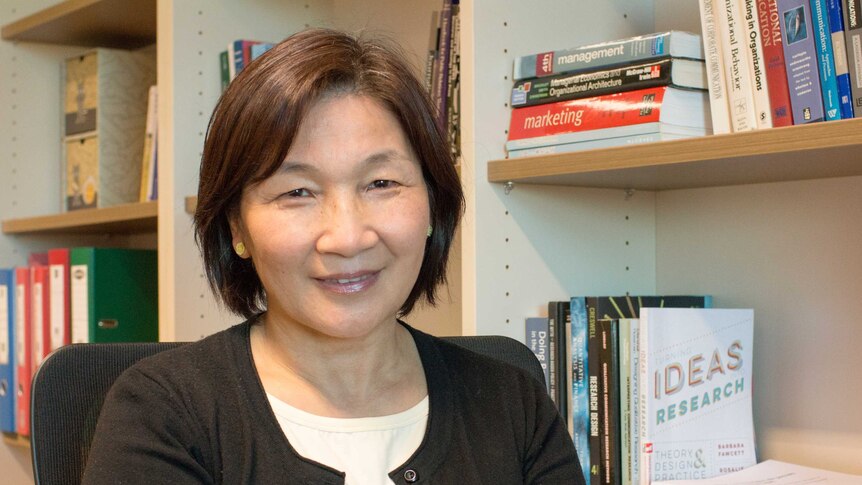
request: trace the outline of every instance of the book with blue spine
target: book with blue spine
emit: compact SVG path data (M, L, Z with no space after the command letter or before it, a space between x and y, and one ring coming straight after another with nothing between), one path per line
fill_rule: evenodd
M851 86L847 53L844 32L844 18L841 4L841 0L827 0L828 15L833 49L833 56L835 64L835 73L842 119L854 118L854 109L851 100Z
M811 0L812 23L820 77L825 119L829 121L841 119L841 113L838 88L835 73L835 63L826 0Z
M542 367L544 373L546 389L550 389L548 362L549 347L548 334L548 318L540 317L528 317L525 321L525 332L526 344L534 354Z
M15 286L14 271L10 269L0 269L0 431L7 433L15 433L16 429L15 412L16 405L15 396L15 378L16 370L14 349L15 335L15 296Z
M821 93L817 56L812 26L810 6L808 0L776 0L781 21L781 28L786 67L794 125L820 121L824 119L823 101Z
M570 300L571 328L572 379L571 412L573 428L572 435L586 483L590 482L590 446L589 442L590 426L590 409L588 355L588 326L586 310L586 299L582 297L575 297Z
M692 33L680 31L667 31L577 47L516 57L514 64L513 80L518 80L576 71L580 70L613 66L665 57L676 57L703 60L704 54L700 36Z

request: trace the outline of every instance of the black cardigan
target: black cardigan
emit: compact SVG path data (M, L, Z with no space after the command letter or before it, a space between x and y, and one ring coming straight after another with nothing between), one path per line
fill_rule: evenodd
M197 342L147 358L125 372L113 386L102 409L84 477L84 484L223 484L344 484L344 473L299 456L290 445L272 411L254 367L250 347L250 324L246 322ZM542 385L519 369L472 352L408 327L419 351L429 390L429 416L425 437L413 456L389 475L396 484L584 484L572 440Z

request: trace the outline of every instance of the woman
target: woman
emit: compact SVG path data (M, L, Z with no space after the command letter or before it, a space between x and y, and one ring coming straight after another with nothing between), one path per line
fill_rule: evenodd
M433 303L437 284L444 282L447 255L464 203L445 137L434 121L432 106L405 61L388 46L317 28L291 36L244 70L224 93L211 119L201 167L196 232L212 287L226 307L249 321L202 340L144 361L120 377L103 408L85 476L87 483L329 483L366 484L409 483L459 484L583 483L572 442L542 386L523 372L423 334L400 321L421 297Z

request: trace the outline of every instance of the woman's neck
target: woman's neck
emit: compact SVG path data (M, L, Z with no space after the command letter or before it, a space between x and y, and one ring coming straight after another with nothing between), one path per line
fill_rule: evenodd
M301 325L264 315L252 328L251 343L254 362L266 392L293 406L316 415L345 418L389 415L411 408L428 394L422 365L414 342L408 330L393 319L391 325L381 325L373 332L358 338L344 339L321 334Z

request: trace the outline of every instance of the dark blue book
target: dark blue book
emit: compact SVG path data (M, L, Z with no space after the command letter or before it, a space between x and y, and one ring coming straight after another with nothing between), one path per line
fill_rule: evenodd
M14 271L10 269L0 269L0 431L7 433L16 433L16 427L15 414L16 410L15 393L15 378L16 370L14 349L15 335L15 296Z
M835 72L835 63L826 0L811 0L811 8L814 39L822 93L825 119L829 121L841 119L839 95Z
M550 389L548 359L549 361L549 342L548 329L549 325L548 318L540 317L528 317L525 321L525 330L526 344L536 356L544 372L546 389Z
M823 101L813 29L809 0L777 0L785 59L794 125L820 121L824 119Z
M842 10L841 0L827 0L828 16L833 48L833 54L835 65L835 73L842 119L845 119L854 117L854 109L851 100L852 99L850 78L847 53L844 32L844 18Z

